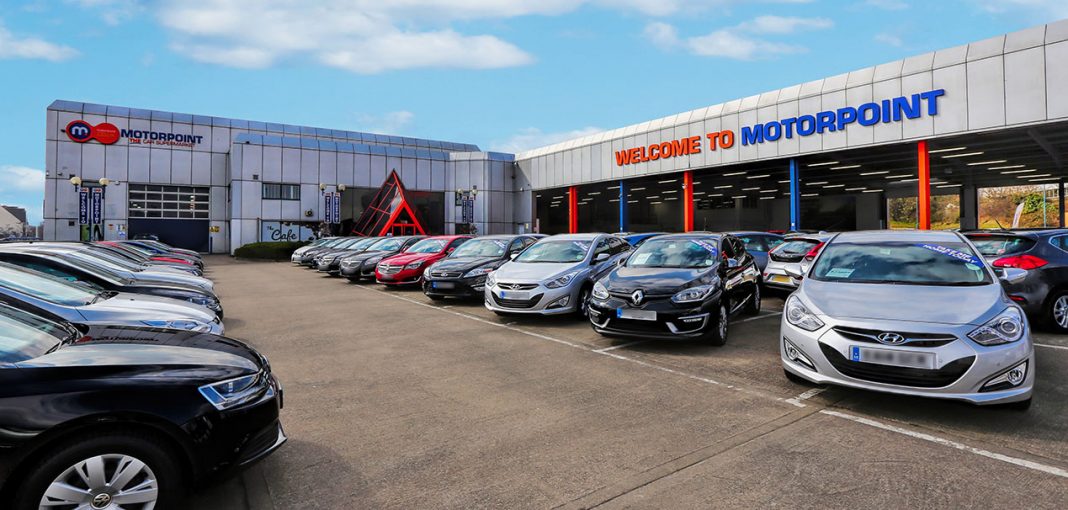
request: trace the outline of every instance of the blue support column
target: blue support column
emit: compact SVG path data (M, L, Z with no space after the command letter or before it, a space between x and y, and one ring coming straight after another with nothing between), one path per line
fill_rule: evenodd
M627 231L627 226L629 222L628 213L628 208L627 187L626 182L621 180L619 183L619 232L623 232Z
M799 180L799 172L796 159L789 159L789 166L790 194L790 230L795 231L800 228L800 198L801 190Z

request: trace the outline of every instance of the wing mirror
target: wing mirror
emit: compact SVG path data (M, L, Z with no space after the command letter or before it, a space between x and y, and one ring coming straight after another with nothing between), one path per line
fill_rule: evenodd
M794 279L802 279L805 273L804 268L789 265L784 267L784 272L789 276Z
M1019 268L1001 268L998 275L1000 279L1008 283L1013 284L1018 283L1025 279L1027 275L1027 271Z
M610 257L611 256L607 253L602 253L595 255L595 256L593 260L593 264L598 264L607 261Z
M514 252L509 255L509 259L512 260L516 259L519 256L520 252L516 251L518 252Z

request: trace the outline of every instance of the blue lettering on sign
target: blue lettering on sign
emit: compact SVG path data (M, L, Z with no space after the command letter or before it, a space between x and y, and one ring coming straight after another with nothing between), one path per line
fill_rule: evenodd
M899 122L905 119L915 119L924 115L933 116L938 114L938 98L945 94L944 88L874 102L869 102L857 107L850 106L819 112L814 115L803 115L741 127L740 143L744 146L776 141L781 138L792 139L795 132L798 136L808 136L818 133L842 131L850 124L857 124L867 127L880 123Z
M944 255L954 258L963 262L979 265L981 264L981 260L977 257L971 254L950 248L944 246L924 243L920 243L915 245L943 255Z
M716 257L718 253L718 250L715 244L702 240L691 240L692 243L704 249L710 253L712 257Z

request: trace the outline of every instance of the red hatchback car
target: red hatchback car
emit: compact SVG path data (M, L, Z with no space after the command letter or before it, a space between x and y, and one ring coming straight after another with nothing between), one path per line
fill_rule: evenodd
M379 262L375 271L376 281L383 284L392 285L421 284L424 270L434 263L449 255L453 250L473 237L452 235L454 236L437 236L424 239L414 244L405 252L386 258Z

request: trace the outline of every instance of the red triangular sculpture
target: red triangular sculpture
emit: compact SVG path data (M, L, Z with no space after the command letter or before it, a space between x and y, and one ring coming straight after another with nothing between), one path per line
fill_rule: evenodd
M426 234L424 229L414 211L409 205L403 184L394 168L368 206L354 224L352 234L364 236L383 236L392 231L394 226L412 227L415 231L422 235ZM402 218L407 221L397 222Z

